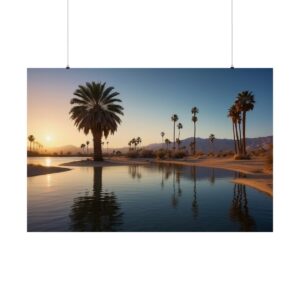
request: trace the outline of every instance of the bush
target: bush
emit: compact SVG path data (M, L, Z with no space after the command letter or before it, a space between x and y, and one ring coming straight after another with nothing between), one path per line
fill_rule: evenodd
M273 145L270 145L268 150L267 153L266 158L266 162L265 166L267 170L271 170L272 172L273 168Z
M201 151L197 151L195 155L198 157L204 156L205 154L205 153Z
M186 156L186 152L181 150L176 151L171 153L171 158L175 158L178 159L182 158Z
M128 152L126 156L129 158L135 158L139 157L139 155L137 151L133 150L132 150Z
M167 154L167 150L162 149L158 149L160 150L156 151L156 158L159 159L164 159L166 158L168 153Z
M151 150L143 149L140 154L140 157L147 158L154 158L155 156L155 154L153 150Z
M234 154L234 159L237 160L247 160L251 159L250 155L248 154L244 155L240 154L236 154L235 156Z

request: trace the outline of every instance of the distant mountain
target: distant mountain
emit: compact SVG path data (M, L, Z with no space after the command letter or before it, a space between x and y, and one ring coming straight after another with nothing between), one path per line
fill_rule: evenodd
M47 153L53 154L55 152L59 154L62 152L65 154L69 152L71 152L73 154L77 154L78 152L82 152L80 147L77 147L73 145L64 145L66 146L56 147L50 147L46 149L47 151Z
M210 152L213 148L215 152L221 151L229 151L234 150L234 141L231 139L214 139L213 147L209 139L196 138L196 145L197 151ZM273 136L266 136L268 137L248 138L246 139L247 149L252 150L262 148L267 148L269 144L273 144ZM181 141L181 147L185 147L190 150L190 143L194 141L192 137ZM145 147L145 148L153 150L158 150L156 149L163 148L161 142L156 144L151 144ZM164 143L163 147L167 147Z
M268 145L273 143L273 136L266 136L268 137L248 138L246 139L247 147L250 151L251 150L262 148L267 149ZM232 139L215 139L213 147L215 152L221 151L229 151L234 150L234 143ZM65 146L48 148L46 152L52 154L55 152L59 154L61 153L61 151L65 154L69 152L73 154L81 153L82 151L80 148L73 145L67 145ZM212 147L211 142L207 139L200 138L196 138L197 151L209 152L212 151ZM155 143L142 147L145 149L156 150L161 148L165 148L167 145L159 143ZM190 150L190 143L193 142L193 138L191 137L181 141L181 147L185 147ZM123 153L128 151L128 147L123 147L119 148L108 148L108 152L112 152L113 150L117 151L121 151ZM89 146L89 152L91 153L93 152L93 148ZM104 154L107 151L105 146L103 149ZM173 147L171 143L170 148Z

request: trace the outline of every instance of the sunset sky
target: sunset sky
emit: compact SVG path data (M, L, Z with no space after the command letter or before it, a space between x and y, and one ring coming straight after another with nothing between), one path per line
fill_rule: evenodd
M167 138L172 139L173 125L171 121L171 115L175 113L179 116L179 120L183 125L180 138L184 139L193 135L193 124L191 120L191 108L196 105L199 109L197 132L198 137L207 138L211 132L218 138L232 138L232 130L231 123L227 116L228 109L240 91L249 90L254 93L256 102L254 110L247 115L247 137L255 137L272 135L272 113L272 69L128 69L28 69L28 135L33 134L40 143L47 147L70 145L78 146L88 140L92 142L91 135L85 136L83 132L79 132L69 117L69 112L71 108L70 101L77 86L91 81L106 82L108 86L113 86L120 94L119 98L123 101L124 116L117 132L108 138L109 147L120 147L127 146L129 140L134 137L141 136L144 145L161 142L160 132L164 131Z

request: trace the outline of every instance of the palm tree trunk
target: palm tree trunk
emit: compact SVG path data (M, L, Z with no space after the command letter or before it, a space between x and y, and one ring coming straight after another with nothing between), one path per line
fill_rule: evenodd
M174 151L176 147L175 146L175 120L174 122L173 135L173 149Z
M237 150L236 139L235 135L234 122L232 122L233 135L234 141L235 154L237 154Z
M243 154L246 155L246 111L243 111Z
M237 139L237 154L240 154L241 152L240 138L239 135L237 125L237 123L235 123L236 141Z
M243 151L242 136L241 128L241 124L239 121L239 141L240 147L239 145L240 150L239 150L241 154Z
M94 161L103 161L102 152L102 134L97 132L98 133L93 133L93 137L94 151L94 157L93 155Z
M194 143L193 147L194 145L193 149L193 153L195 156L196 150L196 122L194 122Z
M30 141L30 151L31 153L32 146Z

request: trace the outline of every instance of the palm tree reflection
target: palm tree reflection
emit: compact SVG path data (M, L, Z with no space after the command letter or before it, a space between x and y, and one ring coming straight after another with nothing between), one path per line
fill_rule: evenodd
M230 217L232 221L237 222L240 224L240 231L255 231L255 222L253 218L249 215L248 204L248 202L246 190L246 186L241 184L234 184L233 196L232 205L230 211Z
M129 173L133 179L139 179L137 180L141 179L142 175L141 173L140 166L138 165L131 165L127 166L129 167L128 169Z
M70 215L71 223L70 227L72 231L116 231L118 227L122 224L122 215L119 204L118 205L116 195L112 192L107 192L103 190L102 181L102 167L94 167L93 189L92 193L88 192L83 196L76 197L72 206Z
M215 169L213 168L211 168L211 173L209 179L209 180L212 186L213 184L214 186L215 180Z
M193 217L196 218L198 217L198 213L199 209L197 199L197 193L196 180L197 182L196 173L196 167L194 166L192 167L191 168L191 174L193 182L193 192L192 209Z

